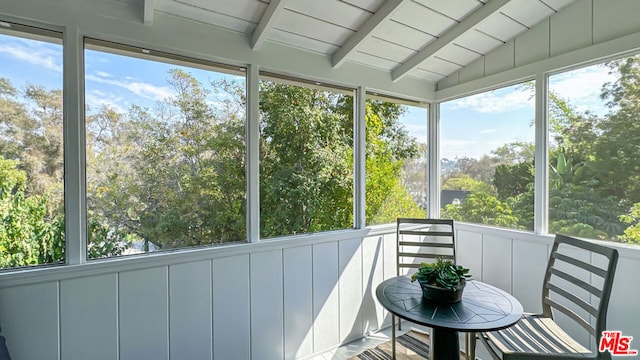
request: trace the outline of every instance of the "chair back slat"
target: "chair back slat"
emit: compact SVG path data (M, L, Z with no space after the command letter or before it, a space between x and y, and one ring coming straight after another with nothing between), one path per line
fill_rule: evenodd
M598 309L593 306L585 301L581 298L553 284L550 283L546 285L548 289L569 300L593 316L598 316Z
M576 277L565 272L559 270L555 268L550 269L550 273L559 277L583 289L600 298L602 297L602 290L595 287L584 281L579 279Z
M440 219L397 218L397 253L397 274L400 275L400 270L408 268L411 269L419 268L422 262L433 262L438 258L442 258L455 261L455 237L454 224L453 220Z
M547 298L544 303L545 304L550 306L568 316L585 329L593 336L596 336L595 328L588 322L574 311L563 305L551 299Z
M586 270L595 274L603 278L606 276L606 270L584 262L578 259L572 258L568 256L558 253L554 253L553 256L555 258Z
M543 316L553 318L555 310L567 316L587 331L599 341L602 331L606 330L606 318L609 300L618 259L618 253L615 249L589 241L579 239L563 235L557 234L554 241L545 276L543 290Z

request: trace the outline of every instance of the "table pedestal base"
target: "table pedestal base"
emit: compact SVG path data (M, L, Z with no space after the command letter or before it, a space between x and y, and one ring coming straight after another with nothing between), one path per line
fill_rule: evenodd
M431 360L456 360L460 358L460 351L458 333L457 331L447 330L443 329L431 328L431 335L433 339L432 343L434 348L430 353L434 355Z

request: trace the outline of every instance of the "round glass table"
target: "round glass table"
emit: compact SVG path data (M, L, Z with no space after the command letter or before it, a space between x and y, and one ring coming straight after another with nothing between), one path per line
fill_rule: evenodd
M523 309L519 301L506 292L488 284L475 280L468 280L465 287L461 301L454 303L440 303L432 302L423 298L422 291L418 282L412 282L408 276L399 276L384 281L376 288L376 296L383 307L394 315L411 322L432 328L434 360L443 359L459 359L459 347L458 332L475 332L499 330L515 324L522 317Z

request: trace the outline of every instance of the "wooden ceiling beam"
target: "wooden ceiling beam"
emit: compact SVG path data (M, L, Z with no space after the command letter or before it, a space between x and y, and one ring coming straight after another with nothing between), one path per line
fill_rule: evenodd
M465 18L459 23L447 31L416 54L411 57L405 62L392 70L392 80L396 82L418 66L424 61L448 44L453 42L464 33L472 29L487 17L500 10L504 6L511 0L491 0Z
M254 31L251 36L250 44L252 49L256 51L260 49L266 38L270 30L273 26L284 9L285 0L271 0L260 20L257 27Z
M384 3L348 40L332 56L332 64L333 68L339 67L373 31L381 24L385 21L404 3L408 2L408 0L389 0L384 2Z

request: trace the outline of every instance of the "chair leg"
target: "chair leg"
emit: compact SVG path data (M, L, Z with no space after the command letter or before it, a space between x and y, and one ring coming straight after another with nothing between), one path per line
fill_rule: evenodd
M392 353L392 359L395 360L396 358L396 338L395 319L396 319L395 315L392 315L392 337L391 341Z
M476 333L474 332L469 332L465 333L465 343L466 348L465 355L466 360L475 360L476 358Z

